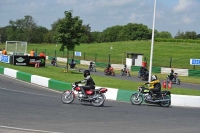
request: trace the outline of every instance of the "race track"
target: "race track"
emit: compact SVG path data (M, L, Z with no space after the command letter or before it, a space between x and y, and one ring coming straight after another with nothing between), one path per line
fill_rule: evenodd
M166 108L150 105L134 106L130 103L111 101L106 101L104 107L94 107L89 104L81 104L77 100L73 103L68 105L62 103L60 97L61 93L27 83L0 75L0 133L7 133L63 133L199 133L200 129L200 108L190 108L172 107Z

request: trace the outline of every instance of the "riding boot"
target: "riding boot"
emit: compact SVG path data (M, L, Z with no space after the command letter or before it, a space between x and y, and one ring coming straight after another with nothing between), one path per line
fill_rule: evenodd
M85 91L81 86L81 90L83 94L83 98L87 98L88 97L85 92Z

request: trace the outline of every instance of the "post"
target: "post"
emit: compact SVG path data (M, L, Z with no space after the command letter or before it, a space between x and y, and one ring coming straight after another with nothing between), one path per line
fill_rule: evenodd
M95 53L95 62L96 64L97 53Z
M64 49L63 51L63 59L64 57Z
M193 65L193 70L195 70L195 65Z
M172 58L170 58L170 69L172 66Z
M155 23L156 9L156 0L154 2L154 8L153 21L152 35L151 45L151 49L150 60L149 73L149 81L148 79L149 83L151 80L152 68L152 64L153 52L154 38L154 31Z
M54 54L56 58L56 49L54 53Z
M72 54L73 60L74 58L74 52L73 50Z
M84 61L85 59L85 55L86 53L84 51Z
M109 63L110 65L110 60L111 54L109 54L108 64Z

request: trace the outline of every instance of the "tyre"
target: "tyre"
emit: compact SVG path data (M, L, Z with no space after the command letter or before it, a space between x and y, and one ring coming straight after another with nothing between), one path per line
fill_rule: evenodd
M115 76L115 72L111 72L113 73L110 75Z
M73 102L75 97L73 92L71 91L67 91L63 92L63 93L61 97L62 102L66 104L69 104Z
M176 79L176 84L179 85L180 85L180 79Z
M105 102L105 98L104 94L98 94L98 97L94 99L91 101L92 105L98 107L103 106L104 102Z
M143 101L143 96L141 94L137 93L133 94L132 95L130 98L131 103L134 105L140 105Z
M163 102L160 103L160 106L163 107L169 107L171 105L171 101L170 96L164 96L164 99L169 99L169 101Z

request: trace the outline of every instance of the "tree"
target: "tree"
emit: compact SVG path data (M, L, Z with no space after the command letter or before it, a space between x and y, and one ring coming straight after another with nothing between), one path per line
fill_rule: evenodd
M80 43L82 35L84 32L82 24L82 20L77 16L73 17L72 14L72 10L68 11L66 11L64 12L65 16L64 18L60 20L57 26L57 30L58 34L57 33L56 38L57 42L61 43L60 51L63 51L66 47L67 51L67 73L68 71L68 64L69 50L73 50L75 49L75 45L80 45Z
M170 32L166 31L162 31L160 32L159 33L158 38L172 38L172 36Z

